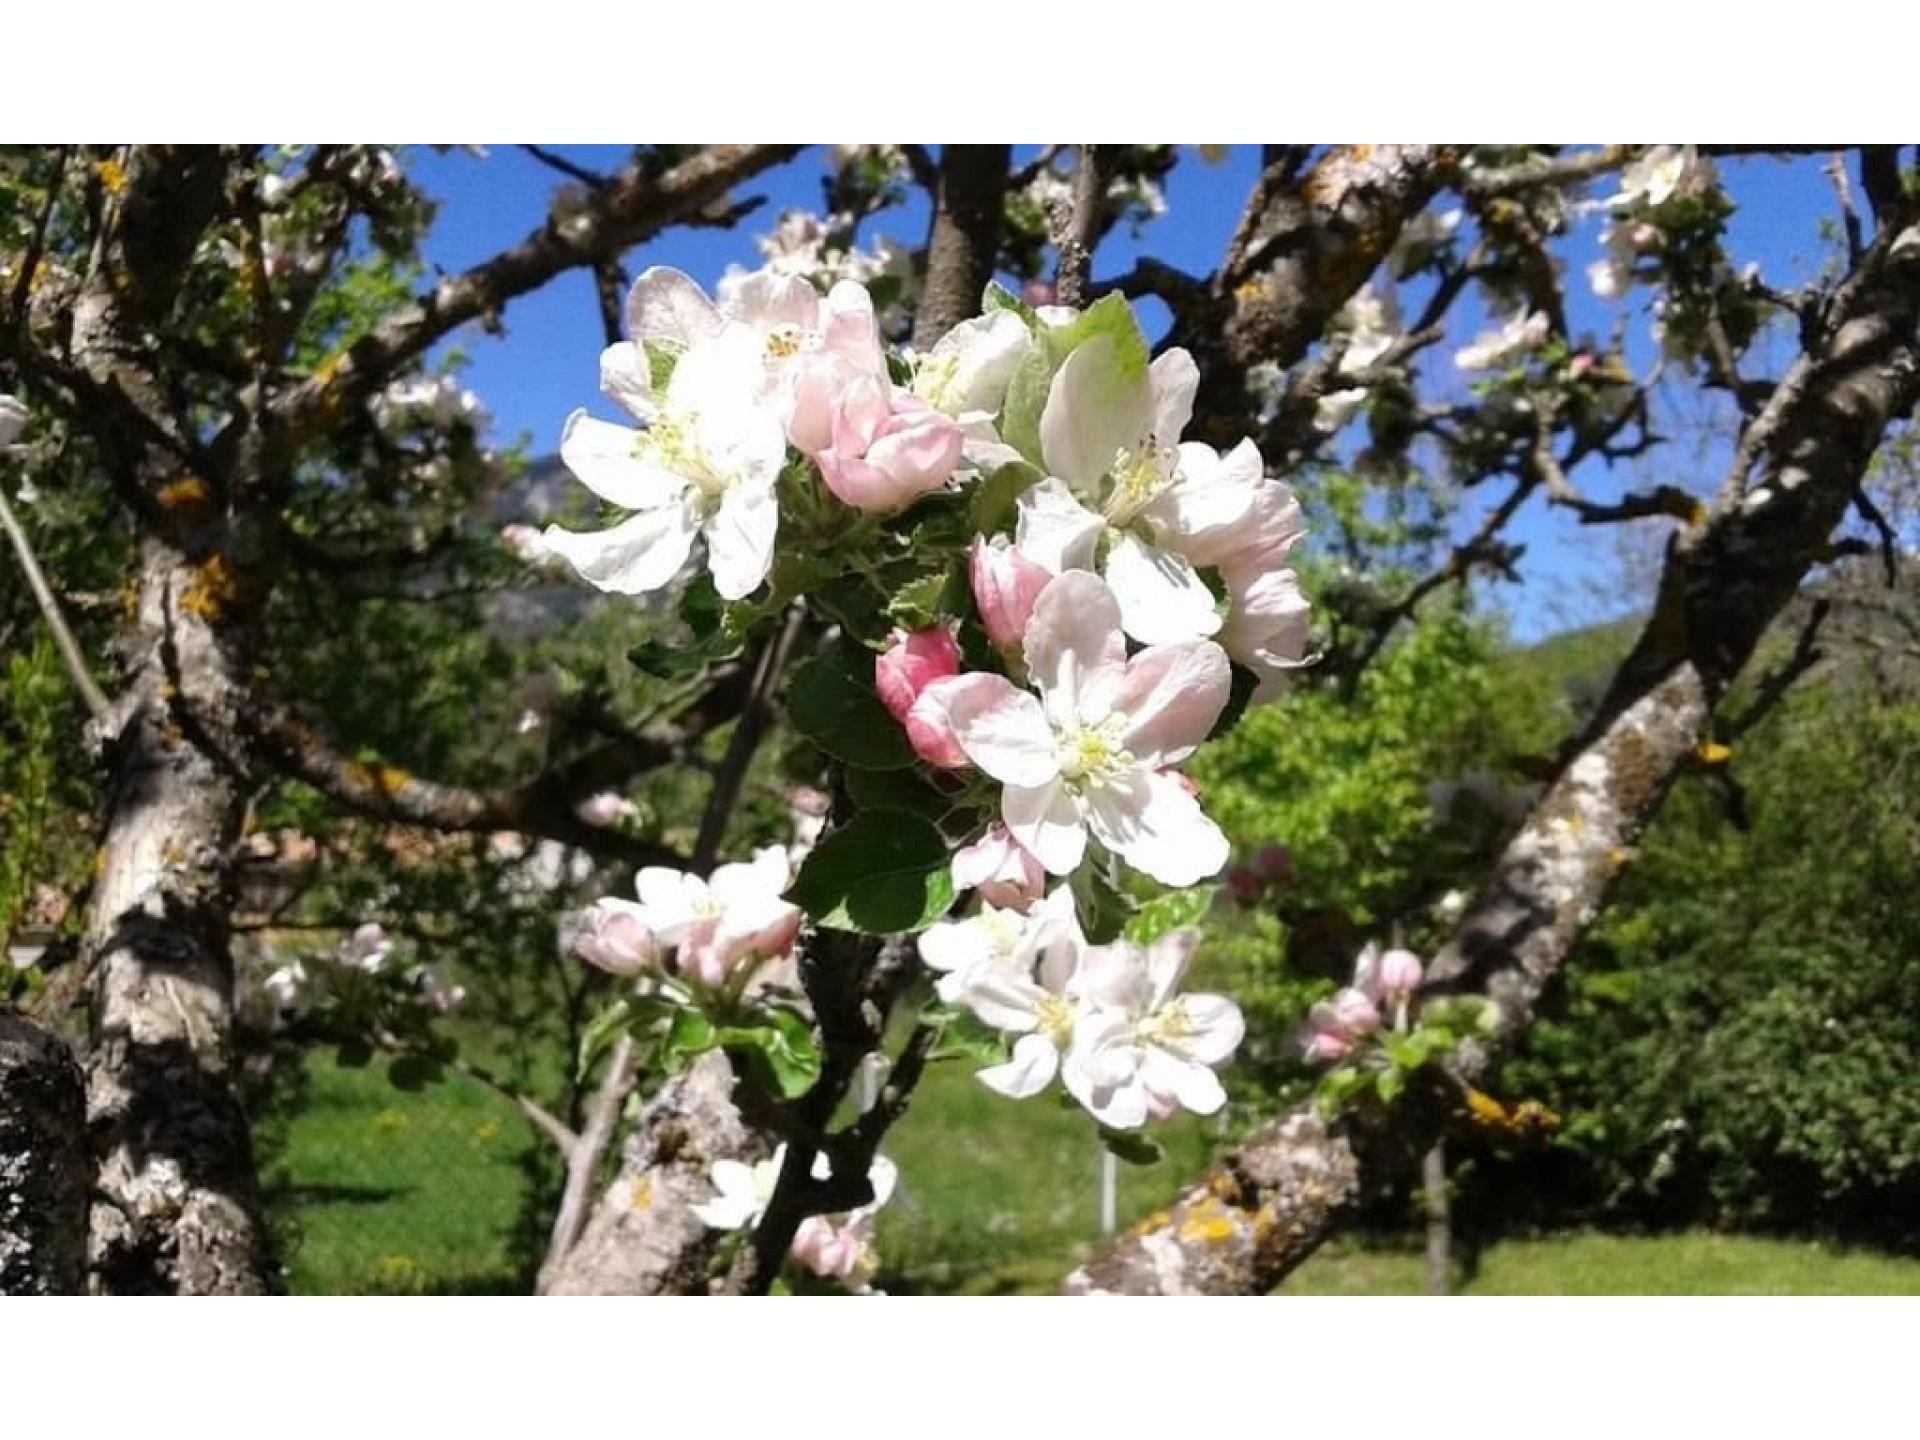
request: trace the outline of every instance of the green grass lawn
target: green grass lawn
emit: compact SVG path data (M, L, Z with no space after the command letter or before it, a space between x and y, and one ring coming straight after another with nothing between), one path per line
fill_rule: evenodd
M515 1111L487 1090L457 1078L415 1094L396 1091L378 1067L345 1071L318 1053L309 1058L304 1103L284 1124L284 1140L267 1173L269 1211L287 1255L290 1287L302 1293L522 1291L545 1215L526 1199L542 1146ZM963 1063L936 1066L885 1148L901 1166L901 1188L879 1227L884 1287L898 1292L1019 1293L1050 1291L1097 1237L1100 1150L1086 1117L1044 1098L1013 1104L981 1088ZM1696 1233L1643 1237L1583 1233L1495 1243L1459 1279L1464 1294L1920 1294L1920 1261L1802 1242ZM1415 1246L1347 1241L1328 1247L1288 1282L1282 1294L1421 1294L1425 1267ZM1213 1127L1187 1121L1157 1133L1167 1155L1154 1166L1120 1166L1119 1219L1123 1226L1164 1203L1202 1163L1213 1140Z

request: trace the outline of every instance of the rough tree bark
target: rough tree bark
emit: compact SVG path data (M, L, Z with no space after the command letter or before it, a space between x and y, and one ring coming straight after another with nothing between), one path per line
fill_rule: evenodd
M0 1015L0 1295L73 1294L85 1289L88 1184L84 1080L70 1053L60 1039L16 1016Z
M1677 775L1709 736L1714 707L1749 660L1768 626L1824 557L1887 425L1910 414L1920 394L1920 231L1907 212L1888 224L1828 305L1823 328L1744 433L1725 486L1708 520L1672 542L1655 609L1595 718L1570 748L1556 779L1497 861L1488 882L1430 968L1428 985L1435 991L1477 990L1495 1002L1502 1025L1493 1045L1472 1047L1455 1062L1465 1080L1484 1072L1500 1039L1518 1033L1600 904ZM1266 1126L1167 1209L1099 1253L1065 1281L1069 1293L1265 1293L1315 1249L1359 1191L1361 1146L1376 1138L1324 1120L1311 1102ZM1403 1134L1391 1153L1413 1156L1433 1135ZM1436 1116L1409 1116L1411 1131L1437 1129Z
M92 1046L88 1061L88 1117L99 1165L89 1244L94 1286L106 1292L255 1293L271 1287L273 1272L261 1222L247 1121L230 1084L233 976L229 937L234 851L245 805L241 779L208 735L189 731L171 697L184 688L200 694L227 692L244 669L242 648L231 630L210 623L230 598L218 558L197 564L157 539L142 545L136 614L123 642L124 681L106 742L111 774L106 834L85 921L84 952L93 980Z
M734 1074L725 1054L715 1051L702 1056L687 1072L668 1084L646 1108L625 1145L618 1174L591 1212L579 1238L543 1280L542 1293L557 1295L604 1294L654 1295L687 1293L702 1289L721 1233L708 1228L689 1208L712 1197L709 1169L716 1159L754 1159L765 1152L765 1142L744 1123L732 1101Z

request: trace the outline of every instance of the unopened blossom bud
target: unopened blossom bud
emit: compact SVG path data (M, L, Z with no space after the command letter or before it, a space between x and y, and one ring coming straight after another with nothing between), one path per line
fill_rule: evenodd
M1012 837L1005 825L996 825L980 840L956 852L950 865L956 890L977 890L984 902L1000 909L1026 913L1044 890L1046 874L1041 862Z
M1410 997L1420 984L1423 973L1422 961L1414 953L1404 949L1390 949L1381 956L1378 971L1380 991L1383 999L1396 1004Z
M829 489L845 503L863 511L892 511L945 484L961 460L965 437L955 422L912 394L873 376L862 376L849 383L839 395L831 427L831 446L814 457Z
M945 769L964 769L971 763L958 738L946 706L940 700L940 690L945 681L934 681L915 701L904 722L908 739L916 754L934 766Z
M29 418L29 411L17 398L8 394L0 394L0 447L13 444L23 430Z
M601 969L622 977L634 976L653 966L658 958L658 943L653 931L633 914L624 903L601 901L587 911L573 948L581 958Z
M1331 1011L1334 1021L1343 1032L1352 1037L1362 1037L1378 1029L1382 1020L1374 1002L1358 988L1349 987L1337 992L1331 1003Z
M863 1247L861 1234L851 1225L836 1226L824 1216L811 1216L804 1220L795 1233L790 1252L794 1260L815 1275L824 1279L847 1279L858 1268Z
M906 725L908 713L921 692L932 682L958 673L960 658L958 648L951 634L942 626L912 632L896 629L889 647L875 661L875 685L880 698L896 721Z
M1019 553L1005 536L977 539L970 560L970 579L976 607L983 628L996 646L1006 649L1021 646L1035 601L1052 577L1051 572Z
M1330 1063L1342 1059L1350 1053L1353 1047L1353 1038L1340 1026L1332 1006L1321 1002L1311 1008L1302 1041L1305 1058L1311 1063Z
M637 807L628 799L612 792L601 792L580 803L576 809L576 815L586 824L601 828L610 827L637 813Z

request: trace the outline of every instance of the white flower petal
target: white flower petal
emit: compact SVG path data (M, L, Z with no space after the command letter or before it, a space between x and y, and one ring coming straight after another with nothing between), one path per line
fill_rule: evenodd
M561 458L573 475L601 498L630 510L651 510L674 502L688 488L685 480L639 458L635 448L642 438L640 431L593 418L583 410L576 410L567 419L560 445Z
M1030 787L1048 784L1059 772L1054 739L1039 700L1028 691L1017 689L1004 677L988 672L975 672L936 680L922 692L918 702L943 712L961 748L976 766L1004 784Z
M1010 1061L977 1072L976 1078L990 1089L1013 1099L1027 1098L1044 1091L1059 1069L1059 1054L1053 1043L1043 1035L1028 1034L1015 1043Z
M1058 728L1073 725L1081 718L1080 696L1084 686L1108 684L1126 659L1119 606L1110 587L1096 576L1082 571L1070 571L1051 580L1035 601L1024 641L1024 656L1033 682L1041 693L1047 718Z
M639 512L607 531L575 532L549 525L541 537L548 551L567 560L582 578L605 592L632 595L655 591L670 583L686 562L698 524L690 507L678 503Z
M1178 781L1161 773L1139 770L1088 792L1085 800L1087 824L1096 838L1135 868L1169 886L1186 887L1217 874L1228 859L1230 847L1223 833L1202 811L1197 800Z
M771 565L778 524L778 506L773 490L737 485L728 492L704 527L708 543L708 561L718 593L725 599L740 599L756 590L765 579Z
M1145 645L1157 645L1206 637L1216 632L1221 624L1212 592L1189 561L1175 552L1148 544L1133 533L1122 533L1114 540L1106 560L1105 575L1117 600L1124 631Z
M670 267L654 266L641 273L631 289L626 306L629 331L635 342L662 341L687 347L718 333L724 320L699 286L686 274Z
M602 352L599 369L601 390L637 419L644 421L653 419L657 408L647 360L636 343L629 341L610 345Z
M1078 492L1089 495L1123 448L1138 447L1149 435L1154 398L1146 374L1125 375L1119 363L1115 343L1109 336L1097 335L1077 346L1054 376L1040 422L1041 451L1049 474L1063 479Z
M1232 679L1226 651L1213 641L1199 640L1150 647L1131 658L1113 696L1113 708L1130 718L1122 743L1142 766L1159 770L1186 759L1209 735L1230 700Z
M1105 520L1082 504L1061 480L1050 478L1024 492L1017 504L1016 549L1028 559L1056 574L1071 570L1092 570L1095 560L1097 543L1105 528Z
M1153 408L1153 438L1160 447L1171 447L1177 444L1191 418L1200 377L1197 365L1187 350L1175 347L1154 358L1149 371Z
M1065 876L1077 869L1085 853L1086 831L1079 803L1061 782L1056 781L1034 788L1007 786L1002 793L1002 817L1014 837L1052 874Z

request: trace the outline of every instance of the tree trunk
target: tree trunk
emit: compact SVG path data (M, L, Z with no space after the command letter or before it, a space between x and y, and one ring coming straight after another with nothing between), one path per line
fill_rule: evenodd
M108 745L111 776L107 829L86 920L85 944L92 984L92 1049L88 1064L88 1117L99 1165L88 1243L93 1286L108 1293L255 1293L271 1288L273 1272L262 1227L247 1121L230 1084L233 984L229 929L234 850L245 806L233 756L218 753L212 716L173 705L176 694L228 694L241 662L235 641L215 624L232 597L219 559L193 564L151 539L143 545L137 609L123 657L125 682Z
M0 1015L0 1295L71 1294L85 1290L88 1171L83 1078L69 1051L57 1037L14 1016Z
M978 313L986 283L994 276L1011 147L1006 145L944 146L927 249L927 273L915 319L913 343L924 352L958 323Z

